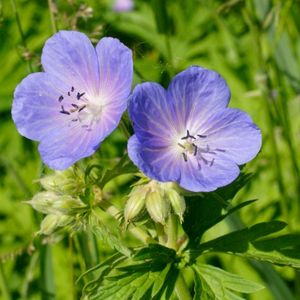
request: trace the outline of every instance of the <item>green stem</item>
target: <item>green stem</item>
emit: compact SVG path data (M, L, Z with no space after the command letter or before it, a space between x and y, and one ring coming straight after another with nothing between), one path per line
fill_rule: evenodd
M179 273L176 283L175 287L175 291L177 296L179 300L192 300L192 298L187 285L183 277L182 278L182 274Z
M172 214L171 213L168 219L168 222L166 226L167 240L167 247L177 250L178 229L178 224L177 220L178 220L176 215Z
M21 299L24 300L28 299L28 290L30 282L32 281L34 277L34 273L36 266L38 262L38 253L36 252L33 254L32 254L29 265L26 271L25 278L23 284L21 288Z
M85 261L85 269L89 269L96 265L98 261L98 255L97 251L94 237L92 233L90 232L82 232L78 234L79 245L83 256Z
M54 14L54 5L52 1L53 0L48 0L48 4L50 17L52 30L54 34L57 32L57 26Z
M0 262L0 285L2 293L1 294L3 298L3 300L11 300L11 299L7 282L4 272L2 262Z
M40 271L41 293L41 299L44 300L51 300L55 299L55 289L54 278L52 262L51 246L46 244L47 245L42 245L40 242Z
M128 229L130 233L146 245L150 243L156 242L152 237L145 232L145 231L138 227L131 227ZM118 216L120 216L120 210L107 201L103 200L100 204L101 208L115 218L118 219ZM95 211L97 211L97 208L94 208Z
M171 45L170 38L168 33L166 33L165 36L165 40L167 53L168 59L170 66L169 70L170 68L171 77L175 74L175 70L173 58Z
M28 49L24 33L22 27L19 15L17 8L16 2L15 0L11 0L12 9L14 14L15 14L15 17L19 33L21 37L22 44L24 48L25 49L27 50ZM33 70L30 60L27 61L28 65L28 68L30 73L34 71Z

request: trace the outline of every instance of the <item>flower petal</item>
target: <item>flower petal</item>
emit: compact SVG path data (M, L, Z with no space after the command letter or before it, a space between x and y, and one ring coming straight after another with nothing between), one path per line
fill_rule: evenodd
M45 73L34 73L27 76L17 87L14 94L14 99L12 107L12 117L20 133L27 138L38 141L49 132L57 131L61 131L62 125L66 124L67 120L64 115L59 113L60 107L58 99L65 85L61 83L54 77Z
M96 47L97 56L100 74L99 93L100 96L106 104L114 103L117 105L122 105L123 112L127 106L127 99L130 93L133 75L133 68L132 53L130 49L123 44L118 39L112 38L102 38Z
M196 159L192 159L187 162L182 162L181 167L181 176L178 182L180 186L190 191L197 192L207 192L215 190L220 187L225 186L235 180L238 176L240 172L239 168L233 161L220 157L206 157L209 163L201 163L201 169L198 165Z
M130 100L128 109L130 117L133 122L133 126L136 134L140 142L145 146L149 145L149 147L164 147L169 145L177 131L176 126L172 118L170 110L166 98L166 92L164 88L158 84L154 83L144 83L136 86Z
M177 181L180 175L178 166L179 160L175 153L170 150L172 149L150 149L142 145L135 134L128 140L128 154L130 158L133 162L144 174L153 179L164 182L173 181Z
M167 93L168 102L170 105L173 112L173 117L181 127L181 131L184 132L187 128L193 132L213 113L227 106L230 98L230 91L224 79L216 72L199 67L193 66L175 76L168 88Z
M244 112L237 109L227 108L220 111L211 116L202 126L202 132L207 136L206 141L209 146L212 150L217 149L223 150L223 152L219 152L220 155L235 162L240 165L249 161L255 157L260 150L262 142L261 133L258 127L253 122L247 113Z
M96 95L98 84L99 86L99 77L97 57L94 47L86 35L82 33L74 31L60 31L48 39L44 46L41 59L43 67L46 72L55 76L69 86L69 90L73 85L80 93L84 92L90 95Z

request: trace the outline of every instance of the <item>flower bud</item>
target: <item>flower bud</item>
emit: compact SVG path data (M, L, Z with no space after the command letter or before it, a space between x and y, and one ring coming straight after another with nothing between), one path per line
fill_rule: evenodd
M150 191L147 195L146 200L146 207L149 214L152 219L156 222L160 223L164 225L165 221L168 216L170 212L170 205L169 201L165 199L163 191L160 189Z
M50 191L44 191L46 192L41 192L35 195L32 200L25 202L33 206L33 208L42 213L47 214L61 215L68 214L73 214L78 212L78 210L85 207L85 205L79 198L75 198L71 196L67 195L60 195L54 192Z
M40 230L39 232L40 234L49 235L55 230L59 221L60 218L61 217L56 215L50 214L43 219L40 226Z
M167 189L165 192L166 196L170 202L172 207L173 211L179 216L180 222L183 222L183 215L185 211L186 207L185 201L184 197L179 194L178 192L173 189Z
M45 192L42 192L38 193L29 201L25 201L25 203L29 204L36 210L44 214L48 214L50 211L52 207L54 201L57 201L59 197L56 193L49 191Z
M145 205L145 199L148 192L148 189L144 186L136 186L131 192L125 206L124 212L125 222L127 223L134 219L143 209Z
M50 175L47 175L38 180L40 183L45 190L74 195L80 193L84 187L84 183L83 178L79 173L75 173L73 168L69 168L69 169L62 171L55 171L55 173Z

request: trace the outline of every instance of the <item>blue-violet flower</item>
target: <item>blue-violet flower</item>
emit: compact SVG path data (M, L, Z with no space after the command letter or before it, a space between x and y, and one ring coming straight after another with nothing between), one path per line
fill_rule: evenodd
M116 12L124 12L131 11L134 7L134 1L132 0L116 0L113 6L113 10Z
M15 91L12 109L12 116L19 132L25 137L40 142L39 151L43 160L49 167L59 170L65 169L80 159L89 156L95 152L99 145L117 126L123 113L127 106L127 100L130 93L133 73L132 55L131 50L121 43L118 39L110 38L101 38L95 49L87 36L82 33L74 31L61 31L47 40L43 49L41 61L44 71L28 75L17 87Z
M255 157L261 147L261 132L245 112L227 107L230 97L230 91L224 79L216 72L199 67L193 66L174 77L167 90L155 83L145 83L137 85L129 102L129 113L135 132L128 142L128 152L131 159L141 170L144 174L153 179L163 182L176 182L182 187L188 190L198 192L212 191L230 183L238 176L240 171L238 166L247 162Z

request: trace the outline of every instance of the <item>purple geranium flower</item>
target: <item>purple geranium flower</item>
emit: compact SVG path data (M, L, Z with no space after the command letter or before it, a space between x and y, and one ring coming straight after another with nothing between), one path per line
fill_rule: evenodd
M116 0L113 6L113 10L117 12L122 12L131 11L133 9L134 5L134 4L133 0Z
M184 188L191 191L212 191L231 182L238 176L240 171L238 166L247 162L255 157L261 146L261 135L260 131L247 114L237 109L227 107L230 97L230 91L224 79L216 72L199 67L191 67L176 76L171 83L167 90L155 83L144 83L136 86L129 104L129 113L133 123L135 134L129 139L128 150L130 158L148 177L163 182L174 181Z
M133 73L132 58L131 50L122 44L118 39L110 38L102 38L95 49L87 36L79 32L71 31L60 31L48 40L43 48L42 63L45 72L34 73L26 77L16 88L12 110L12 116L20 133L27 138L40 142L39 151L43 160L49 167L59 170L65 169L80 159L89 156L95 152L99 145L117 126L123 113L127 106L127 99L130 93Z

